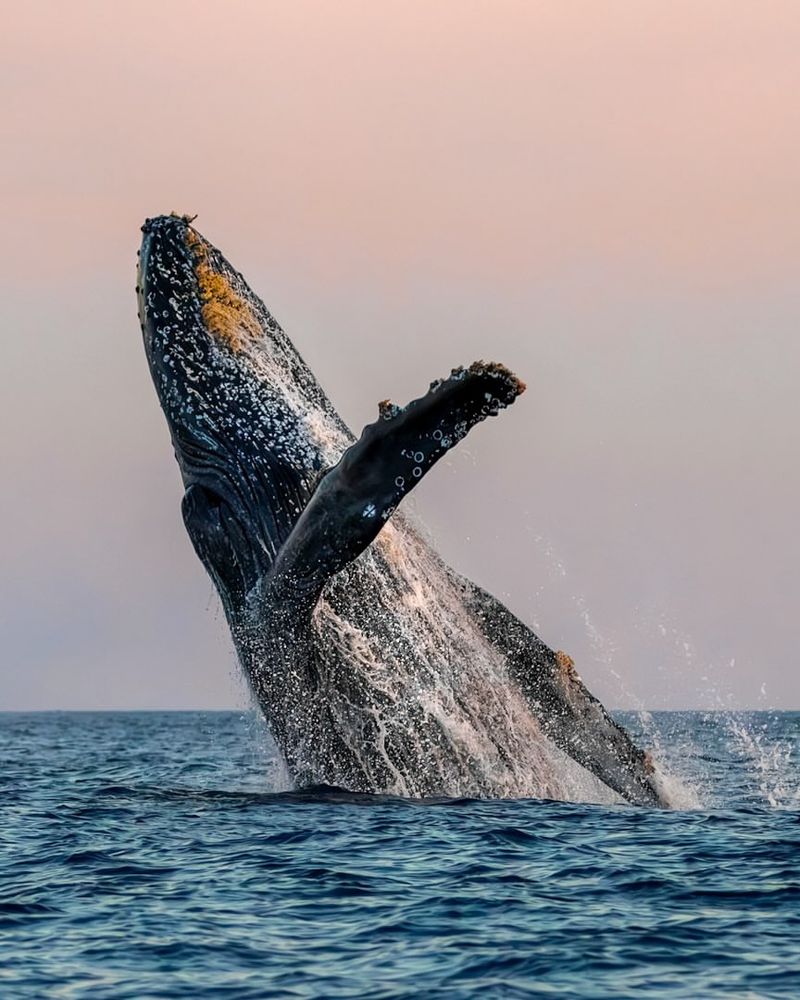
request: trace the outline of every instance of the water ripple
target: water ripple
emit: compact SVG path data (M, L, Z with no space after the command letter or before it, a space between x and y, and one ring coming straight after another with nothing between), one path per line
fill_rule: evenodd
M746 755L731 739L731 727L706 716L663 716L661 745L701 748L681 761L685 779L716 790L702 809L678 812L538 801L408 800L319 787L285 793L267 787L271 746L255 741L253 725L234 714L88 714L0 715L3 794L0 815L0 924L2 999L50 997L132 998L399 997L796 997L800 992L800 823L796 753L800 715L761 717ZM770 739L783 748L782 769L769 789L750 752L755 744L773 761Z

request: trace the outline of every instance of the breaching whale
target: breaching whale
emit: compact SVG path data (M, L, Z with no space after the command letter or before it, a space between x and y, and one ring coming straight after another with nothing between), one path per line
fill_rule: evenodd
M552 650L495 598L445 565L397 504L474 425L512 404L525 387L506 367L482 362L454 370L405 407L382 401L377 417L356 441L275 319L218 250L186 218L170 215L146 220L138 259L137 296L146 354L185 486L182 511L189 538L219 592L240 663L295 783L410 796L526 796L562 799L620 797L638 805L666 805L649 753L643 752L586 689L567 654Z

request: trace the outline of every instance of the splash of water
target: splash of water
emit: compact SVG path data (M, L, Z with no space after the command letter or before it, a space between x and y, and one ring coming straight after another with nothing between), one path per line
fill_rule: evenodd
M741 713L725 713L725 725L733 748L749 766L750 776L760 800L777 809L796 808L800 803L800 785L792 784L794 747L787 739L775 739L770 732L770 720L761 722L749 719Z
M568 587L568 572L565 560L557 551L552 541L536 533L533 538L549 569L551 578L563 589L577 611L593 657L602 668L605 676L614 680L616 702L633 706L640 728L650 748L654 763L656 784L664 799L675 809L697 809L702 807L706 798L696 780L688 775L685 765L686 756L698 752L696 747L666 742L661 731L640 697L627 682L616 666L620 653L620 644L617 638L597 624L591 612L586 597Z
M646 614L638 609L632 628L649 636L660 671L669 670L670 684L680 684L697 703L717 716L727 737L727 751L749 766L756 799L774 808L792 808L800 804L800 787L792 787L792 744L786 740L775 740L770 731L770 726L732 708L733 698L722 667L703 659L693 638L663 610ZM704 750L686 732L668 742L651 714L614 666L620 643L595 623L584 595L568 591L568 595L577 610L594 658L616 682L618 699L632 706L642 731L651 747L656 765L656 779L667 800L676 808L697 809L714 803L717 797L711 776L704 772L688 774L693 763L702 760ZM566 564L551 542L540 534L533 537L549 566L552 579L564 587L568 579ZM761 698L767 699L762 685Z
M667 651L666 659L672 679L677 678L689 690L694 689L694 697L709 714L710 720L725 733L727 752L748 767L755 800L775 808L790 808L800 803L800 787L791 787L793 746L788 740L773 738L770 721L732 708L733 696L723 667L702 657L692 636L679 626L667 612L662 609L640 617L636 627L648 634ZM699 758L702 754L702 749L684 739L684 752ZM717 797L713 787L705 787L701 797L703 802L714 802ZM766 702L766 690L762 684L761 699ZM726 666L730 670L736 663L732 658Z

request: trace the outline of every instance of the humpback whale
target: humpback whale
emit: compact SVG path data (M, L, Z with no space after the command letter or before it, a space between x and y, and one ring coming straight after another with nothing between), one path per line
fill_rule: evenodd
M512 405L526 386L501 364L481 362L456 368L405 407L384 400L358 439L351 433L278 323L240 275L186 217L171 215L145 220L137 274L138 307L147 358L185 487L181 511L191 542L219 593L241 667L296 785L326 784L358 792L427 796L587 798L654 806L667 804L651 759L588 691L567 654L551 649L497 599L447 566L398 505L443 455L483 420Z

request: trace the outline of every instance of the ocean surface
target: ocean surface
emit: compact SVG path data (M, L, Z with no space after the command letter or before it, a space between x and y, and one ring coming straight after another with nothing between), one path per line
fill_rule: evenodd
M667 811L526 800L413 802L325 791L289 792L267 737L253 716L230 713L0 713L0 998L210 998L349 997L799 998L800 986L800 713L620 715L683 781L688 809Z

